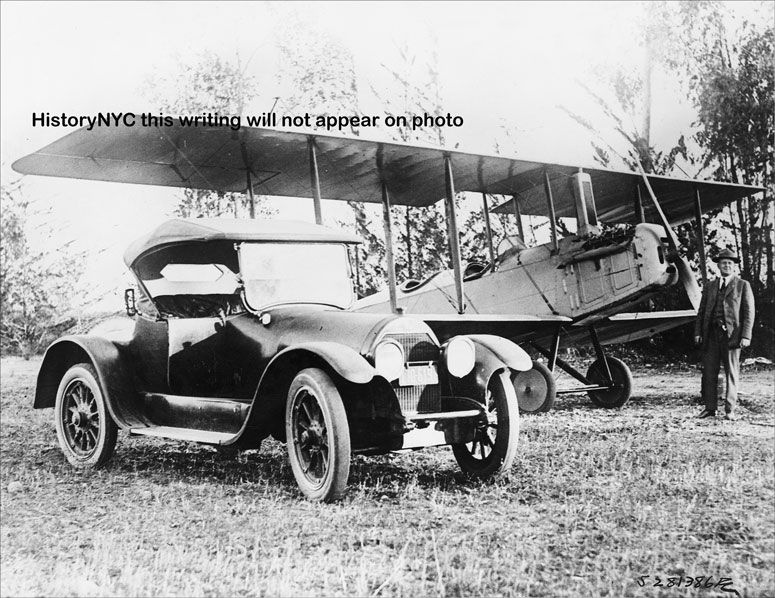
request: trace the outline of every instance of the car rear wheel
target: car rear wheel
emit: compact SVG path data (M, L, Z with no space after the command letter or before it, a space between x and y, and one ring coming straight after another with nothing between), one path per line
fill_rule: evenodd
M58 387L55 404L55 423L59 444L68 461L76 468L98 468L104 465L113 454L117 437L117 426L109 414L96 372L91 364L81 362L67 370Z
M631 371L623 361L612 357L606 357L613 383L611 389L603 390L589 391L589 396L595 405L606 408L616 408L624 406L628 401L631 395L633 381ZM604 385L609 383L603 360L596 360L590 367L587 373L587 379L593 384Z
M513 383L521 413L532 413L547 412L551 410L554 404L556 396L556 383L551 371L541 362L533 361L533 366L530 370L516 373L513 378Z
M519 408L515 391L508 373L502 372L492 376L488 385L486 414L477 422L473 442L452 445L453 452L460 467L466 474L481 478L485 478L506 472L510 469L516 454L519 429Z
M344 494L349 474L351 450L349 427L340 394L330 377L322 369L308 368L300 372L293 381L289 389L285 417L287 448L292 469L296 480L303 493L310 499L328 502L339 499Z

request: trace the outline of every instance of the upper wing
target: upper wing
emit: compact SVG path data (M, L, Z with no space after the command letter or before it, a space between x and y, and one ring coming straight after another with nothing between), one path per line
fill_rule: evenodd
M309 143L314 137L323 199L381 202L381 181L386 183L394 205L428 206L445 197L444 156L451 158L456 190L519 196L523 214L549 214L543 194L543 177L546 170L551 180L557 216L571 216L575 213L569 178L579 167L493 156L469 154L436 148L277 130L243 127L237 132L225 127L97 127L91 130L80 129L13 163L13 168L20 173L117 182L242 192L246 191L248 168L256 192L268 195L311 197ZM710 209L762 190L756 187L651 176L650 180L671 222L692 217L695 187L700 189L704 209ZM598 214L606 222L633 221L633 198L640 174L590 168Z
M702 181L649 174L648 179L663 211L671 224L679 224L694 219L696 192L699 192L703 212L714 210L740 198L764 191L764 188L723 182ZM639 185L643 181L642 174L594 168L583 168L591 177L597 213L600 220L607 223L630 223L636 221L635 203ZM543 169L515 177L512 181L514 193L518 199L521 214L549 216L544 188ZM557 217L576 217L575 202L569 180L571 175L579 171L579 167L547 166ZM647 198L646 191L642 190L642 203L647 221L659 222L656 209ZM514 213L513 198L491 210L496 213Z

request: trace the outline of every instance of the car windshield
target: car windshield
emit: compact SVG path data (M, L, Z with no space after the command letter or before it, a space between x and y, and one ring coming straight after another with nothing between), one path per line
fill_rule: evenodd
M272 305L287 303L319 303L345 308L350 306L354 298L350 267L346 249L343 244L244 243L239 246L240 268L245 290L246 303L253 310Z

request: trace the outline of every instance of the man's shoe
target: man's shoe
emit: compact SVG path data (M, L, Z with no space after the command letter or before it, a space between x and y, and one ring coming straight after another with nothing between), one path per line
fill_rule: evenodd
M702 418L715 417L716 414L715 411L711 411L707 409L703 409L703 411L699 414L698 418Z
M728 413L725 415L725 419L731 421L737 421L739 418L736 414L732 413Z

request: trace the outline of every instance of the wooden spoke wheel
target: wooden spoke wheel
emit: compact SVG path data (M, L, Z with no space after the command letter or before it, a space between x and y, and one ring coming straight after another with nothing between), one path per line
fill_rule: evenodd
M111 457L115 447L117 436L117 428L108 411L96 372L91 364L82 363L72 366L63 376L58 389L55 404L55 423L59 444L68 461L77 468L95 468L103 466Z
M285 416L286 430L286 444L293 473L302 492L310 499L329 502L338 499L344 494L349 474L351 450L349 428L345 411L339 392L330 377L321 369L309 368L300 372L293 381L289 390Z
M487 411L477 423L472 442L452 445L453 452L460 467L467 475L484 478L507 472L511 467L516 453L519 429L519 409L514 388L508 373L502 372L492 376L488 385L487 396Z

